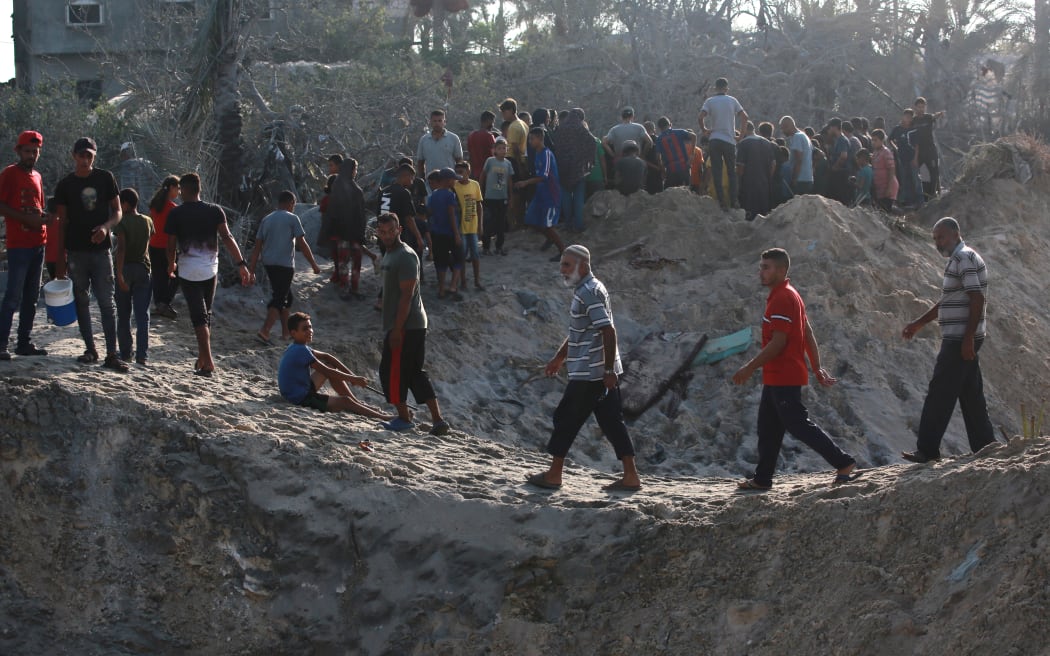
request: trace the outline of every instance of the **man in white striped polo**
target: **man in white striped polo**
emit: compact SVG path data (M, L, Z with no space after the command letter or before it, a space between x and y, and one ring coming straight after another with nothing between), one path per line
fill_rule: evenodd
M528 476L528 483L547 489L561 488L564 460L575 438L589 416L593 414L606 437L614 447L617 458L623 462L624 476L602 489L609 491L637 491L642 487L635 465L635 452L624 421L618 380L623 371L618 351L616 331L607 289L591 272L590 251L581 245L572 245L563 250L560 260L560 271L566 285L574 290L570 311L569 335L545 368L546 376L553 377L563 365L567 366L569 382L553 417L554 428L546 450L553 458L549 470Z
M963 242L959 223L953 217L944 217L934 224L932 235L938 252L948 260L944 275L941 299L924 315L907 325L902 332L904 339L910 339L924 326L936 318L941 327L942 341L920 420L916 451L901 453L906 460L923 463L940 458L940 445L957 403L961 409L971 449L974 453L995 441L994 431L988 415L983 388L983 379L977 355L984 341L987 282L986 266L981 256Z

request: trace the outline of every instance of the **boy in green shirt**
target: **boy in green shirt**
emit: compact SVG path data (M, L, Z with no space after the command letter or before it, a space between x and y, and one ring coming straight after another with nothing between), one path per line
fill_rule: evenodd
M148 248L150 238L154 233L154 226L151 218L137 212L139 198L137 192L131 188L125 188L119 192L123 219L113 228L118 240L114 267L117 286L115 297L117 309L117 330L118 352L120 359L126 362L131 360L132 338L130 324L131 315L134 311L137 330L135 340L135 360L140 365L147 365L148 336L150 320L149 307L152 292L151 277L151 267Z

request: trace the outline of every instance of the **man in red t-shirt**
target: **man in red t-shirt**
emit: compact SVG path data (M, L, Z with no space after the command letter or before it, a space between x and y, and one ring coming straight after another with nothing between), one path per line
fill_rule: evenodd
M11 360L8 344L15 311L19 310L19 322L16 355L47 355L45 350L37 348L30 340L39 294L45 245L47 238L45 203L41 175L34 168L41 152L43 137L39 132L25 131L20 134L15 149L20 161L4 168L0 175L0 213L5 218L8 273L6 292L0 307L0 360Z
M489 157L493 156L493 148L495 144L496 134L493 129L495 114L487 110L480 115L480 127L468 135L467 148L471 167L470 177L475 180L479 180L486 161Z
M739 488L745 490L769 490L772 486L772 478L785 432L789 432L819 454L836 469L835 484L848 482L858 477L855 460L839 448L823 430L809 419L807 410L801 400L801 387L809 383L809 370L806 363L807 355L818 382L827 387L837 382L820 365L819 349L810 327L802 299L787 277L790 261L788 253L779 247L762 252L760 268L761 284L770 289L762 326L762 350L734 374L731 380L741 386L761 367L763 375L763 388L757 424L759 461L753 476L740 483Z

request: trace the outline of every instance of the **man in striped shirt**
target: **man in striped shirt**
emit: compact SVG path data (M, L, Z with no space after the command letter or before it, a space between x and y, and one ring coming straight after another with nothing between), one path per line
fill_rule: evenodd
M604 434L614 447L617 458L623 462L624 473L622 478L603 488L608 491L637 491L642 487L635 465L635 452L624 421L618 380L623 371L617 345L617 338L608 293L605 287L591 272L589 250L579 244L564 249L560 259L560 271L566 285L574 290L570 311L569 335L545 368L546 376L553 377L565 365L568 371L569 382L553 417L554 428L546 450L553 456L548 471L528 476L528 483L547 489L561 488L564 460L573 442L589 415L593 414Z
M671 121L666 117L660 117L657 122L657 126L661 131L655 142L655 147L660 156L666 175L664 188L683 186L688 186L690 178L690 165L691 149L686 149L691 137L687 131L672 127Z
M932 236L938 252L948 260L944 275L941 300L923 315L907 325L902 332L904 339L910 339L924 326L936 317L941 328L942 341L920 420L916 451L902 453L902 457L913 462L923 463L941 458L939 448L957 402L961 409L971 449L974 453L995 441L993 428L988 415L983 389L983 380L977 356L985 337L985 318L987 283L986 267L982 257L962 241L959 223L953 217L944 217L934 225Z

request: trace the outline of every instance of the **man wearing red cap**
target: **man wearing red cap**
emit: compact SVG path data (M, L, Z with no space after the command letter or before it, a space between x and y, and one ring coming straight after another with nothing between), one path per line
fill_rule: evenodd
M0 213L5 218L8 265L7 287L0 309L0 360L11 360L8 345L15 311L19 310L19 320L16 355L47 355L46 351L35 346L30 340L39 295L44 246L47 236L45 206L41 175L34 168L41 152L43 137L39 132L25 131L19 136L15 149L20 161L4 168L0 175Z

